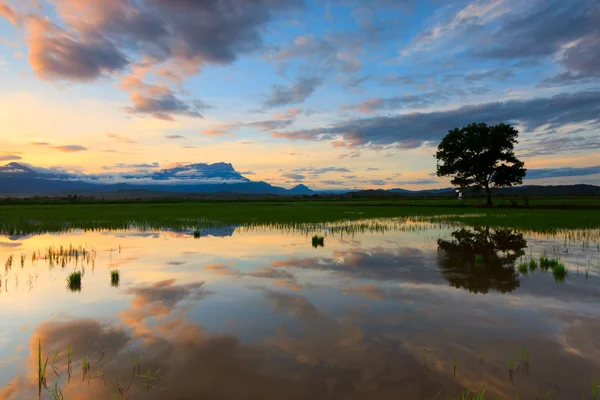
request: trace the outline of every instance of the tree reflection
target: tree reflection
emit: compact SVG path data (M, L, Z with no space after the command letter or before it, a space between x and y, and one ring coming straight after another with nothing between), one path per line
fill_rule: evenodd
M522 234L513 231L509 229L491 229L487 227L476 227L472 229L462 229L454 231L451 235L453 240L438 239L439 261L439 266L443 275L453 287L466 289L473 293L488 293L490 289L504 293L513 291L520 285L518 275L515 269L515 262L525 254L524 250L528 245Z

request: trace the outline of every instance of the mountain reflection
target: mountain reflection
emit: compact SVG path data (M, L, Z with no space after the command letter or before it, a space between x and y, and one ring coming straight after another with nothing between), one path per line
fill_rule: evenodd
M515 267L515 261L525 254L524 250L528 245L522 234L513 231L509 229L495 229L487 227L476 227L472 229L462 229L452 232L452 240L438 239L439 261L439 266L443 275L453 287L462 288L474 293L487 293L491 290L506 293L515 290L520 284Z

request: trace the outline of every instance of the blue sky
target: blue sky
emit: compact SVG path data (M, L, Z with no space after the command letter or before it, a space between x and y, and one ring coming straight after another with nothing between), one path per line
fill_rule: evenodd
M289 187L301 182L314 188L423 188L448 186L448 180L435 178L434 149L448 130L471 122L512 123L521 133L517 152L531 171L527 184L600 183L597 166L600 143L600 4L595 0L534 0L426 1L406 0L255 0L58 0L51 2L31 0L0 0L0 160L95 174L117 165L124 172L136 171L141 163L163 167L178 162L229 162L252 179ZM566 177L563 168L573 168Z

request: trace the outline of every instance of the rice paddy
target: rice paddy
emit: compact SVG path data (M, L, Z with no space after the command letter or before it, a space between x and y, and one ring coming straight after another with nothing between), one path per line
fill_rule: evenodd
M592 228L539 232L499 227L473 226L436 217L398 217L289 224L214 226L210 229L189 220L177 227L83 230L71 229L61 233L0 237L0 261L6 265L0 277L1 318L15 322L6 326L7 336L0 336L7 362L0 364L0 398L72 399L84 392L88 398L237 398L234 388L243 388L245 395L255 398L323 399L360 397L367 392L370 398L483 399L570 398L594 398L600 362L596 356L600 345L594 334L600 313L595 306L600 296L600 251L595 241L598 235ZM41 298L35 312L22 312L18 305ZM33 372L38 377L35 387L31 386Z

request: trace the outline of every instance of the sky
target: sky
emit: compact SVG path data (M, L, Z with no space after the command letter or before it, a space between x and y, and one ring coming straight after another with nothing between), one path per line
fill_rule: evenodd
M529 171L525 184L600 183L600 0L484 0L476 1L422 0L0 0L0 165L12 161L77 173L144 173L178 163L231 163L248 178L289 188L300 183L319 189L360 188L390 188L423 189L449 186L449 179L436 177L435 149L443 136L451 129L475 122L510 123L520 131L516 152Z

